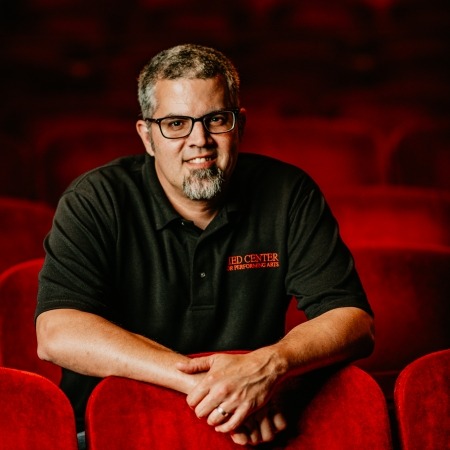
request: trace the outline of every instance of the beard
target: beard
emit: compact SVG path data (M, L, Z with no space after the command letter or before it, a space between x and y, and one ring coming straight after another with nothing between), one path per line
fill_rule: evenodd
M191 171L189 175L184 178L183 183L183 192L190 200L211 200L221 193L225 180L223 171L217 167L212 167L207 169L196 169Z

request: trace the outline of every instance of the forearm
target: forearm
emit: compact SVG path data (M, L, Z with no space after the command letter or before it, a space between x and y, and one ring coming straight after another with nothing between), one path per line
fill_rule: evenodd
M98 316L80 311L68 309L47 311L38 317L36 325L38 342L38 354L40 358L82 374L101 377L113 375L139 380L159 385L187 393L195 386L201 376L184 374L175 368L176 362L186 362L188 358L142 336L127 331Z
M276 392L283 391L286 387L284 381L301 374L340 362L351 361L370 354L373 348L373 321L370 315L357 308L338 308L323 314L316 318L301 324L293 329L282 339L274 344L243 355L246 367L254 367L248 374L257 373L254 368L259 367L258 377L265 381L259 385L261 389L257 394L268 399ZM229 432L240 422L233 417L229 421L216 428L218 431ZM218 399L215 403L228 405L226 399ZM252 410L248 410L239 417L241 421ZM241 409L238 404L236 413ZM193 398L191 393L188 399Z
M274 345L262 348L256 352L266 352L273 360L273 367L280 377L304 373L339 362L350 361L366 356L372 352L374 340L373 333L373 321L370 315L357 308L337 308L309 321L303 323L294 328L281 340Z

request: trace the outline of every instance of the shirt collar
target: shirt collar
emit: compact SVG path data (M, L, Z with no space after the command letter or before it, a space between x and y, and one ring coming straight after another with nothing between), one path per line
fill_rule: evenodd
M168 199L160 183L155 169L154 158L147 154L146 157L142 175L143 175L143 183L147 192L149 199L150 210L157 230L162 229L174 220L180 220L181 216L177 213Z

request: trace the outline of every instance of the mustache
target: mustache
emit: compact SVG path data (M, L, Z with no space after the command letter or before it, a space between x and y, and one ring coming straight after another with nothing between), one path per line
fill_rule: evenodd
M220 176L223 177L223 171L215 165L208 168L191 169L190 173L190 177L194 177L198 179L199 180L206 180L212 177Z

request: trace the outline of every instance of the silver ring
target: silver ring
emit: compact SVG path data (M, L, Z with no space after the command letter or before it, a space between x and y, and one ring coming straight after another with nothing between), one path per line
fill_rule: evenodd
M224 417L228 416L230 414L224 410L221 406L217 406L219 407L216 407L216 410Z

